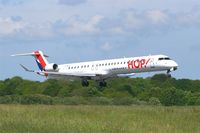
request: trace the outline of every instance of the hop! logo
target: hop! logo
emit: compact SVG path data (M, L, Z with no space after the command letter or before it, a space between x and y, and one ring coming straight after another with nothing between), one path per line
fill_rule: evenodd
M134 68L141 68L145 67L146 69L148 62L149 64L150 59L145 60L147 59L140 59L142 60L137 59L135 60L129 60L128 63L128 67L129 69Z

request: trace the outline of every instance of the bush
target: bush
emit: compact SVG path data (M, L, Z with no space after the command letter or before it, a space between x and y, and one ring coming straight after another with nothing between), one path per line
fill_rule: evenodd
M49 97L50 96L38 95L29 95L21 96L15 95L12 95L8 96L4 96L0 97L0 104L49 104L47 105L52 104L53 98Z
M88 98L88 101L90 101L90 104L97 105L111 105L112 103L112 99L111 99L104 97L91 97L93 98Z
M161 105L161 103L159 99L154 97L152 97L150 98L148 103L151 105Z
M186 100L184 91L177 89L173 87L172 88L168 88L166 89L162 92L161 101L162 104L167 106L176 105L186 105Z
M26 96L22 96L20 102L22 104L44 104L51 105L53 102L53 98L49 96L39 95L24 95Z
M58 104L71 105L82 105L80 104L87 105L88 103L88 101L83 97L74 96L72 97L68 97L60 98L58 97L54 98L54 104Z
M133 98L127 97L123 97L121 98L114 98L113 100L113 104L116 105L132 105L134 103Z
M200 97L196 99L195 105L200 105Z
M161 75L156 75L150 78L142 79L144 78L135 78L131 79L125 78L116 78L107 80L109 86L102 88L98 87L95 81L90 81L90 87L82 87L80 81L71 82L63 80L47 80L43 82L39 82L35 81L25 80L19 77L14 77L0 82L0 104L19 104L55 104L76 105L83 104L88 105L92 104L93 105L130 105L134 104L139 105L145 105L149 104L154 105L160 105L161 102L164 106L181 105L200 105L200 80L196 80L182 79L177 80L174 78L169 78L164 74L159 74Z
M0 104L11 104L12 102L12 97L10 96L1 96L0 99Z

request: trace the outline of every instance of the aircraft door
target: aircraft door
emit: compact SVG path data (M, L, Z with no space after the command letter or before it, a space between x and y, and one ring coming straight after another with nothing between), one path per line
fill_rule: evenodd
M93 71L97 71L98 70L98 66L97 66L94 64L92 64L91 70Z
M155 67L155 63L154 58L151 58L150 63L150 68L154 68Z
M91 68L91 69L93 72L95 68L94 63Z

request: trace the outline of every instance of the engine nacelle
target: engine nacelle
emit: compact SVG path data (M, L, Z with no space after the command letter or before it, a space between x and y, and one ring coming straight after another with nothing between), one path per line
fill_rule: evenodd
M52 64L48 64L45 68L46 71L58 71L58 65L53 63Z

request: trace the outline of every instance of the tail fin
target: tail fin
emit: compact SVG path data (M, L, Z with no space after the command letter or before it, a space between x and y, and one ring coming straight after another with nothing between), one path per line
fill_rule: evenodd
M41 71L45 69L46 65L49 64L45 57L44 56L44 55L42 51L35 51L34 54L34 56L36 60L38 66Z
M42 51L36 50L38 51L35 51L31 53L18 54L12 55L10 56L33 56L35 59L38 66L41 71L45 70L45 67L49 64L45 57L49 57L46 55L44 55Z

